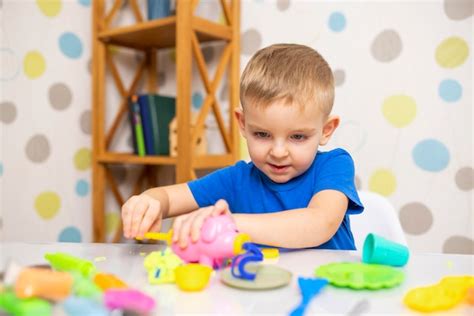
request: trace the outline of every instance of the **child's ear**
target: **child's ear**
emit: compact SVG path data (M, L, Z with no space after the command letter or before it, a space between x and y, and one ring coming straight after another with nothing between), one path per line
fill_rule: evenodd
M326 145L329 140L336 129L339 125L340 121L339 117L334 115L330 115L327 119L323 126L321 139L320 140L319 145L321 146Z
M234 111L234 114L238 122L239 127L242 137L246 138L244 131L245 131L245 119L244 115L243 110L242 108L239 108Z

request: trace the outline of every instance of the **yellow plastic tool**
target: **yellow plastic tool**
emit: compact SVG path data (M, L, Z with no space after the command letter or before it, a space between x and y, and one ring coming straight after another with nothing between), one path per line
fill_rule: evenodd
M409 291L405 296L403 301L408 307L421 312L428 312L448 310L465 301L469 302L469 289L474 286L474 276L451 276L443 278L438 284L428 286L415 288Z
M172 229L165 233L159 232L149 232L145 233L144 238L135 238L138 240L146 239L153 240L166 241L167 245L171 245L173 233L173 231Z

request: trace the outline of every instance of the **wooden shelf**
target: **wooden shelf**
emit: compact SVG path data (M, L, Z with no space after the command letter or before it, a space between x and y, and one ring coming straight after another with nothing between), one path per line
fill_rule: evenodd
M115 164L133 164L156 165L176 165L177 157L154 155L156 156L140 156L128 153L107 152L97 157L98 162L106 164L108 163ZM231 154L222 154L220 155L204 155L196 156L193 162L192 167L197 169L216 168L230 165L234 163L236 158Z
M133 24L135 25L113 28L98 34L98 38L103 42L109 44L144 50L152 48L174 48L176 45L176 17L173 16L150 21ZM192 28L196 31L199 42L220 41L224 40L229 42L232 38L232 31L231 27L213 22L199 17L192 17Z
M174 167L174 183L184 183L197 177L196 170L217 168L232 165L239 157L239 139L238 124L232 113L239 105L240 45L240 0L214 0L219 3L224 14L225 25L194 15L200 0L176 0L176 15L145 22L137 0L130 0L127 7L136 19L134 24L123 26L113 26L122 7L122 0L93 0L92 5L92 136L92 198L93 242L106 242L106 195L111 193L120 207L126 200L114 173L107 167L113 164L129 164L140 165L138 176L128 187L127 194L136 195L147 189L158 185L158 166L165 165ZM157 49L171 48L176 50L175 70L176 74L176 108L177 138L176 157L162 155L154 156L139 156L129 152L116 152L111 149L111 144L121 123L131 124L125 118L128 112L128 100L131 95L142 92L152 94L158 93L157 73L159 69ZM226 154L214 155L197 155L198 138L204 135L205 123L209 114L215 116L226 150ZM143 59L136 65L129 63L135 72L131 81L123 78L115 62L115 54L110 54L108 48L110 44L143 52ZM199 75L204 87L205 98L196 120L192 123L191 105L193 82L193 63L197 66ZM213 41L221 42L224 46L217 62L215 71L208 68L200 44ZM226 126L217 95L219 86L224 79L228 82L229 124ZM114 107L109 99L107 84L112 79L121 97L118 107ZM118 242L122 234L121 224L113 235L112 242ZM107 127L106 118L111 112L115 113L112 124Z
M100 163L105 163L138 164L163 165L175 165L177 160L176 157L164 156L158 156L160 155L152 156L140 156L128 153L119 153L107 152L97 158Z

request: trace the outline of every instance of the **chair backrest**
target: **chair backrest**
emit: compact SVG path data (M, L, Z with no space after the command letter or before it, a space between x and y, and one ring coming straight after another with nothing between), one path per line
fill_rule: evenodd
M407 245L406 239L395 210L389 201L381 195L373 192L365 191L359 191L358 193L361 201L364 206L364 210L362 214L356 215L350 217L352 233L353 233L356 249L361 251L367 234L372 233L379 235L385 238L399 243L405 245Z

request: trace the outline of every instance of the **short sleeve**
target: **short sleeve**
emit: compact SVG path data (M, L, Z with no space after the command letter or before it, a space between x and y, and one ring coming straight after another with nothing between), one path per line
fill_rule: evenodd
M236 166L230 166L213 172L201 178L188 182L188 185L199 207L203 207L213 205L220 199L225 199L231 205L233 194L233 183L232 181Z
M362 212L364 208L358 196L354 181L355 173L354 163L349 153L342 149L338 149L331 152L331 155L327 157L320 167L315 176L316 178L313 195L324 190L336 190L346 195L349 201L347 213L350 214L357 214Z

